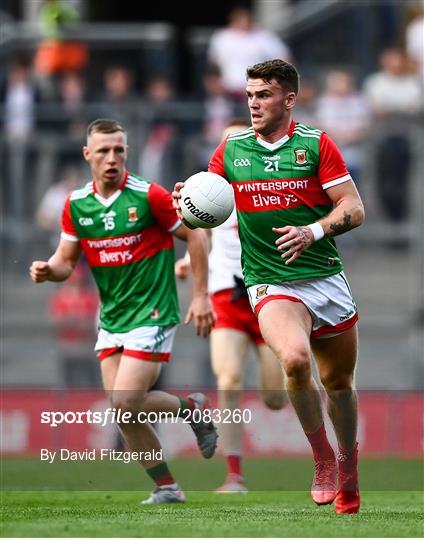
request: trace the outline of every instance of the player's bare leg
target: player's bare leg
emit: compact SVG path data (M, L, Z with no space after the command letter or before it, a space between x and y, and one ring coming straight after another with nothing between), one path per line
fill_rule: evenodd
M101 362L102 374L105 388L111 398L112 406L124 412L129 412L133 415L129 423L121 423L119 427L123 434L130 449L139 452L150 452L152 456L161 456L162 447L156 434L149 422L139 422L137 416L141 412L150 413L146 405L149 388L156 382L161 370L161 364L152 362L141 361L124 355L116 354L106 358ZM141 458L140 463L161 491L160 496L164 500L152 502L183 502L186 498L175 481L163 459L152 459L148 460ZM161 392L163 401L161 411L177 412L180 403L177 397ZM159 496L154 493L148 500Z
M288 402L288 397L286 389L285 374L280 363L270 348L266 344L261 344L257 346L259 358L260 376L260 386L263 402L272 410L281 410Z
M263 337L279 359L284 369L286 376L286 384L289 397L312 448L315 462L315 473L311 491L312 498L318 504L331 504L336 496L336 466L334 452L329 443L325 432L320 395L315 381L312 376L311 361L310 338L312 323L308 310L302 303L285 300L272 300L263 306L258 317L260 327Z
M161 369L161 364L143 361L122 355L119 360L116 355L105 358L101 363L103 380L110 387L106 388L111 398L113 407L118 408L123 412L131 412L135 419L139 412L150 412L145 406L145 404L149 389L156 381ZM135 451L160 450L161 446L157 437L150 425L146 422L131 422L121 423L120 427L130 448ZM174 396L165 394L167 398L162 404L162 411L178 411L179 399ZM159 464L161 461L142 461L141 463L146 470ZM109 372L114 374L112 391L110 384L113 376ZM120 362L117 369L116 362Z
M328 412L333 424L339 445L338 461L339 477L339 487L335 502L335 509L337 513L358 513L360 505L360 500L358 482L357 459L357 399L354 387L354 373L357 360L358 351L357 326L333 338L314 340L312 344L314 354L316 358L320 376L328 397Z
M115 353L102 360L100 364L101 368L101 372L103 384L103 387L109 398L111 399L120 363L121 353Z
M249 337L245 333L232 329L220 328L212 331L210 339L211 349L212 368L217 380L218 394L218 404L221 411L233 411L240 407L240 403ZM223 486L217 489L217 493L240 492L247 492L244 482L242 462L243 424L232 422L228 423L222 422L220 426L220 433L227 464L227 476Z
M283 300L273 300L264 305L259 314L260 329L265 340L280 361L286 374L287 390L291 401L296 411L305 433L313 433L322 425L323 421L320 397L316 383L312 376L309 337L312 324L308 310L300 303Z

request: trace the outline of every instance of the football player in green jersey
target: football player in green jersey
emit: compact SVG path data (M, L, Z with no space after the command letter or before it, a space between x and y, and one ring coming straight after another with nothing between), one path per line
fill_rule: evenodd
M258 317L259 325L265 341L277 355L286 373L288 393L304 431L312 447L315 463L315 473L311 491L312 499L319 505L335 503L336 513L357 513L360 505L357 469L357 400L354 385L354 374L357 358L357 312L333 238L360 225L364 218L363 204L338 148L323 131L295 122L291 117L299 88L299 76L294 66L281 60L270 60L248 68L246 93L253 127L229 137L218 146L210 161L209 170L227 178L234 188L242 253L242 266L251 304ZM339 447L336 457L325 432L320 394L311 369L312 353L315 357L321 382L327 392L329 416L333 424ZM182 183L177 183L173 194L175 208L179 211L178 198Z
M211 299L217 319L210 337L210 351L212 368L217 381L218 395L218 403L221 410L240 410L249 342L254 345L259 369L259 387L263 401L270 410L280 410L287 404L288 400L284 387L284 373L274 354L265 343L260 331L257 318L250 308L246 289L243 281L241 263L241 250L239 238L236 213L235 212L219 227L205 231L210 235L211 249L209 256L209 288ZM244 493L248 491L245 481L243 461L243 439L244 427L242 422L222 422L220 426L220 436L222 451L225 456L227 474L224 483L214 491L220 494L235 493ZM247 129L250 124L243 118L234 118L228 125L222 135L223 140L230 135ZM190 260L187 252L185 257L175 263L175 274L181 279L186 279L190 272Z
M114 120L99 119L89 125L83 154L90 167L93 180L80 189L72 192L65 203L62 222L62 235L58 248L48 261L34 261L30 268L30 277L35 283L66 280L71 274L83 250L98 286L101 301L100 326L96 350L100 359L104 387L121 418L126 411L127 420L119 425L131 450L140 453L140 462L157 486L145 504L184 502L185 498L163 459L160 443L153 428L145 419L148 412L169 412L176 416L208 407L207 398L198 392L183 399L161 391L149 391L158 378L163 362L168 362L179 314L174 273L173 236L187 241L189 254L193 257L194 293L185 322L193 320L198 335L208 336L214 323L214 316L208 294L208 242L203 231L189 229L182 224L174 210L170 193L160 186L126 171L127 136L123 127ZM217 433L212 422L203 421L201 416L191 423L202 455L207 458L212 456L216 447Z

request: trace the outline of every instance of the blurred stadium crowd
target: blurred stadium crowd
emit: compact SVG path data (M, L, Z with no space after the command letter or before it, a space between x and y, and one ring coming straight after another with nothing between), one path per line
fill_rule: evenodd
M381 255L380 295L389 293L383 283L395 257L393 270L416 282L402 283L408 308L399 312L403 327L418 325L422 334L423 282L416 274L422 270L424 248L418 234L422 217L424 34L424 3L419 1L358 2L299 0L252 1L241 8L227 1L228 18L215 25L194 22L182 32L173 21L164 22L158 12L157 21L105 22L86 15L96 12L91 2L66 1L22 2L18 14L11 1L1 13L0 85L2 228L3 269L8 292L5 296L6 327L5 384L35 384L39 383L77 385L80 379L86 386L99 384L91 363L94 321L96 305L90 281L83 267L69 284L48 289L49 303L42 292L21 293L31 287L25 276L28 260L48 255L58 237L62 205L69 191L89 180L81 155L87 123L100 116L118 119L129 129L130 169L171 189L175 182L205 168L229 118L248 115L244 97L245 67L273 56L294 62L303 77L294 119L327 131L340 147L368 208L368 226L344 246L348 260L366 259L373 252ZM40 359L41 372L49 372L45 356L71 355L64 377L35 376L32 369L17 372L29 351ZM47 303L58 331L54 339L39 319ZM420 345L415 344L410 357L414 372L402 387L412 387L419 368ZM201 384L213 384L205 366ZM38 349L34 344L42 333L48 335ZM378 357L378 345L370 345L371 356ZM397 295L393 301L382 309L396 309ZM378 387L379 366L371 383ZM394 314L386 329L388 334L396 318ZM189 291L182 287L182 305ZM192 355L206 354L203 348ZM411 246L416 241L414 257Z

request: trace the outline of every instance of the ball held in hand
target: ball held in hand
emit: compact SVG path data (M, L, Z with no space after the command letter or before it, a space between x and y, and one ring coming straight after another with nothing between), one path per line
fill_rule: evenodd
M185 221L192 226L206 229L217 227L227 220L234 208L234 193L230 184L222 177L214 173L208 172L200 172L193 175L185 181L184 187L180 191L181 196L180 203L181 212Z

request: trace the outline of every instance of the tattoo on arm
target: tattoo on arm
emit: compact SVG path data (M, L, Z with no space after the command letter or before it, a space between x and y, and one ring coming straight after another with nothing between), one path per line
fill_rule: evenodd
M345 211L344 213L343 220L342 222L330 224L330 229L331 231L330 236L336 236L348 231L352 229L353 228L351 219L351 215L349 214Z
M310 243L312 233L309 227L296 227L298 234L300 238L300 244L305 248L309 246L311 242Z

